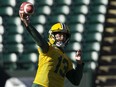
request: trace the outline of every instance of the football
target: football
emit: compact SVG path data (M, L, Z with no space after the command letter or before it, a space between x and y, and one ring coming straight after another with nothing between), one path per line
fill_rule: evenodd
M32 3L28 2L23 2L20 7L19 11L20 13L24 13L28 15L30 15L34 13L34 7Z

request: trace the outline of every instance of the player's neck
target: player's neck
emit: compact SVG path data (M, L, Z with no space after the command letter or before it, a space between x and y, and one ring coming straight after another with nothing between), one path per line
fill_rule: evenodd
M60 47L57 47L63 52L64 54L64 48Z
M53 46L59 49L60 50L64 53L64 47L59 47L53 44L52 46Z

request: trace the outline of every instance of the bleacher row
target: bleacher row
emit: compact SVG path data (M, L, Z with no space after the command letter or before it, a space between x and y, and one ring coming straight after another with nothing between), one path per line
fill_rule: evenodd
M100 46L102 38L102 33L104 29L105 14L107 9L106 9L108 2L108 0L0 0L0 51L0 58L1 64L5 69L12 70L22 69L31 70L35 69L35 63L37 63L38 57L37 48L35 43L22 24L18 14L19 8L22 2L27 1L29 1L33 3L35 7L35 11L31 18L31 22L33 25L45 38L47 41L48 33L49 28L50 29L51 25L57 22L62 22L68 24L71 32L72 33L71 40L68 46L67 47L66 51L68 55L72 60L74 62L75 62L74 57L76 50L81 49L82 49L82 57L86 65L84 70L86 71L91 70L95 70L95 69L97 65L97 61L99 57Z

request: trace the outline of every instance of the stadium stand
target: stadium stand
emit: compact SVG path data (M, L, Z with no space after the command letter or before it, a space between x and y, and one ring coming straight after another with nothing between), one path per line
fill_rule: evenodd
M33 3L35 7L35 12L32 17L31 20L32 23L37 29L45 38L47 40L48 34L48 30L49 30L51 25L57 22L62 22L68 24L72 35L71 40L66 50L67 53L75 65L75 61L74 57L76 50L81 49L82 49L82 56L84 63L85 61L84 74L81 83L78 87L91 87L104 87L105 83L104 82L104 78L110 85L115 83L112 82L116 81L115 76L115 67L113 67L115 64L116 58L114 49L115 50L116 48L114 44L116 41L115 33L116 35L115 26L115 20L114 20L116 13L114 9L109 10L111 18L106 20L111 22L113 23L105 23L106 19L107 7L109 5L108 9L109 8L115 8L114 4L115 0L7 0L0 0L0 54L0 67L6 71L5 74L9 75L9 77L16 77L20 79L21 81L25 83L26 87L31 87L31 84L27 84L27 82L32 83L36 69L37 64L38 60L37 46L32 38L25 29L22 24L18 14L19 8L22 2L27 1L29 1ZM65 87L75 87L77 86L73 86L66 78L65 85ZM0 80L0 87L5 87L1 83L1 77ZM104 24L109 27L104 29ZM107 70L112 72L107 72L103 70ZM105 76L109 74L108 73L112 75L110 76ZM100 64L106 66L101 66L99 67ZM99 69L97 74L96 69ZM111 66L107 65L109 64L113 65ZM114 74L114 78L110 78L113 76ZM111 3L109 4L108 5L108 1ZM95 78L95 75L99 75L97 76ZM105 35L107 36L105 39ZM105 55L108 54L110 55Z
M109 0L109 2L106 15L105 27L104 28L103 39L101 45L100 55L98 64L99 64L98 68L97 68L98 70L96 74L95 83L96 87L115 87L116 85L115 81L116 83L116 44L115 46L116 40L116 9L115 11L116 5L116 1L114 0Z

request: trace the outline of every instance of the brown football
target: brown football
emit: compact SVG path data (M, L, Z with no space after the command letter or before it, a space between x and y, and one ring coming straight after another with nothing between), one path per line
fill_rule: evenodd
M23 2L20 7L20 8L19 12L22 13L29 14L27 15L33 14L34 10L34 7L32 3L28 2Z

